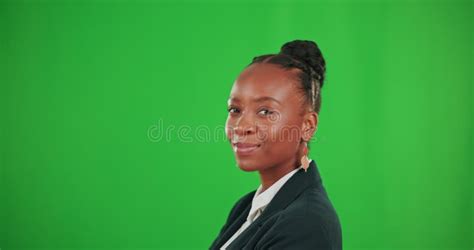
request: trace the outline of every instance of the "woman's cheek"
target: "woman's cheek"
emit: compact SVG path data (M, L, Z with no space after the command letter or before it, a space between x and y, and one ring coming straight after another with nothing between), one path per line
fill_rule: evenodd
M281 120L278 121L280 122L274 122L269 125L269 128L268 133L272 143L282 143L282 140L284 140L284 138L282 138L282 133L284 129L284 125L286 124L281 123Z
M256 132L257 141L266 143L271 141L268 140L270 139L269 136L270 126L264 123L259 123L257 127L257 134Z

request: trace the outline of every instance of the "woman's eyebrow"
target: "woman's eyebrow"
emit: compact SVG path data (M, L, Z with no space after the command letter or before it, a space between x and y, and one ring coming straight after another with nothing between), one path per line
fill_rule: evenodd
M262 97L255 98L251 101L255 102L259 102L257 103L268 101L272 101L277 103L281 105L281 102L275 98L268 96L264 96ZM240 102L240 99L236 97L230 97L228 100L228 102Z
M281 105L281 102L274 98L269 96L263 96L265 97L261 97L254 99L254 102L260 102L269 101L273 101Z
M240 99L235 97L229 97L227 101L228 102L240 102Z

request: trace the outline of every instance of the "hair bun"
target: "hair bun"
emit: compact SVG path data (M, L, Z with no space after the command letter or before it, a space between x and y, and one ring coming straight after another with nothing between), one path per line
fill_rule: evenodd
M310 67L316 74L315 78L317 79L322 88L325 76L325 61L320 50L318 46L315 42L308 40L294 40L284 44L281 48L280 54L284 54L290 56L295 59L304 63Z

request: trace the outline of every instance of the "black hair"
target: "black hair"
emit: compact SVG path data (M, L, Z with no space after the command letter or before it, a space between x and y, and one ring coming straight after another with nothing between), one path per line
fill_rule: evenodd
M311 105L312 110L319 114L321 106L321 89L324 83L326 67L324 58L318 46L315 42L308 40L293 40L282 45L280 52L277 54L267 54L255 57L247 67L255 63L269 63L278 65L286 69L291 69L296 68L300 69L300 73L298 75L298 79L301 84L301 89L307 102Z

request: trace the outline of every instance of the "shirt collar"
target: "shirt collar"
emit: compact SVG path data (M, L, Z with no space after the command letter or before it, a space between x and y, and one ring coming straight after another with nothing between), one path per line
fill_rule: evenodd
M298 170L302 168L302 165L293 170L282 177L271 186L262 193L263 186L260 184L253 197L251 209L247 217L247 220L253 221L258 209L260 209L262 213L265 208L271 201L276 194L281 188ZM310 158L309 162L313 161Z

